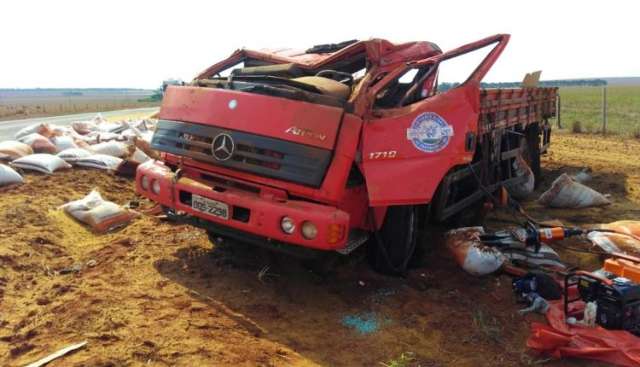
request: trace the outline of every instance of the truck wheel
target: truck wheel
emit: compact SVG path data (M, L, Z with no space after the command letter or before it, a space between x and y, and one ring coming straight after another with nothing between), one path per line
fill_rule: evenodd
M407 269L408 264L414 254L418 238L419 217L417 207L415 206L392 206L387 209L383 225L380 230L374 234L367 245L368 257L370 263L374 270L384 274L393 275L404 275Z
M524 154L523 158L529 165L534 175L535 179L535 187L537 187L540 181L541 177L540 148L540 135L539 126L536 124L529 127L526 131L524 142L525 146Z
M486 199L483 198L470 205L458 213L453 216L445 222L446 225L452 228L468 227L473 226L482 226L485 220L487 212L485 208Z

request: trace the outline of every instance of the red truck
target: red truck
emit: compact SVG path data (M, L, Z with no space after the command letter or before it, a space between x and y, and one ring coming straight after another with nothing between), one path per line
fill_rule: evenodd
M427 222L452 220L474 213L489 193L508 183L525 179L514 170L514 160L521 155L538 177L540 173L540 154L548 148L551 128L548 119L556 114L556 88L482 89L480 83L508 43L509 35L500 34L445 52L432 42L391 43L381 39L315 46L303 52L290 50L266 51L240 50L201 73L189 85L167 87L151 147L161 152L162 160L145 163L137 169L136 186L138 193L162 205L171 218L207 229L212 238L229 238L295 253L336 251L345 254L366 243L371 264L379 272L402 274L415 251L418 237ZM444 91L438 81L440 64L484 47L491 50L464 82Z

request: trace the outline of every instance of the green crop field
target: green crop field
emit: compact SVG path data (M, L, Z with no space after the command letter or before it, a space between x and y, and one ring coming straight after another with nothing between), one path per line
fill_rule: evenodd
M26 89L22 90L8 89L0 89L0 121L25 118L51 116L89 112L100 112L133 108L154 107L159 105L159 101L154 101L147 98L153 94L154 90L128 89Z
M561 101L561 118L562 128L571 129L578 123L582 132L598 133L602 131L603 119L602 113L603 95L602 87L561 87L560 91ZM608 86L607 91L607 132L630 135L640 137L640 86Z

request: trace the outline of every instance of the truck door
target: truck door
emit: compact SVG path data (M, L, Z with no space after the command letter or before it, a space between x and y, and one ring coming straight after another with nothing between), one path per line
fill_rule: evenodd
M405 205L427 203L432 199L439 184L447 172L454 167L470 163L474 156L480 106L480 82L502 51L508 40L508 35L496 35L431 58L417 62L389 73L369 91L371 104L362 132L362 157L361 166L366 182L371 206ZM437 73L440 62L494 44L498 43L463 84L443 92L436 93Z

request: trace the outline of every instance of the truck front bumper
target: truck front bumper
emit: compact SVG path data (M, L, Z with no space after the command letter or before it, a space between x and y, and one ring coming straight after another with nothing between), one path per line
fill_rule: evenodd
M160 161L148 161L138 167L136 177L136 192L168 208L181 217L192 217L191 223L215 231L219 227L222 236L225 232L236 233L248 233L247 239L263 238L267 241L273 241L320 250L340 250L345 248L349 226L349 214L334 207L300 200L291 200L281 191L216 175L195 171L183 176L173 172ZM227 219L194 208L192 204L194 195L228 205ZM317 233L314 238L306 238L301 231L304 222L314 223ZM292 233L287 233L282 229L281 222L284 217L290 218L296 226ZM229 231L225 231L225 227L229 227Z

